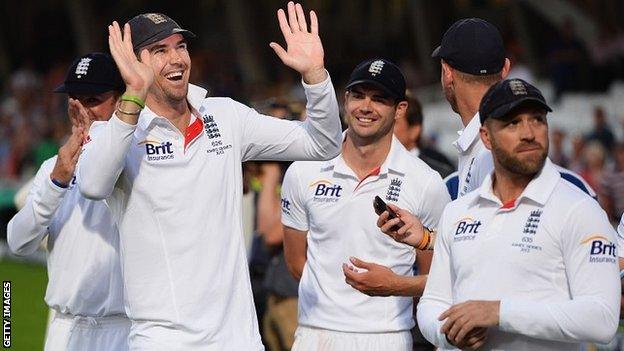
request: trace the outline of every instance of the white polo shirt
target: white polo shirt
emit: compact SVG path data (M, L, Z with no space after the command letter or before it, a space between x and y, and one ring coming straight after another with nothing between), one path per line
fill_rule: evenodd
M348 263L351 256L367 261L387 266L399 275L411 275L415 257L415 250L406 244L398 243L382 233L376 225L377 216L373 208L373 200L376 195L387 201L416 214L427 227L436 227L442 210L450 199L440 176L419 159L414 157L393 137L390 151L384 163L361 181L345 163L341 155L327 162L297 162L292 164L286 173L282 187L282 224L300 231L307 231L307 259L299 285L299 325L344 332L377 333L408 330L413 327L412 297L370 297L347 285L342 269L342 263Z
M324 82L314 85L305 85L308 119L304 122L287 121L261 115L248 107L228 98L204 98L206 90L190 85L188 99L201 118L192 118L185 137L166 119L145 108L141 114L137 125L126 124L114 116L108 123L92 127L92 139L83 154L78 174L80 189L87 197L105 198L119 224L122 265L126 294L126 309L133 323L129 340L131 348L157 350L263 350L253 303L242 231L242 175L241 162L254 159L271 159L280 160L333 158L339 152L341 137L337 100L331 82L328 77Z
M525 350L566 350L579 349L581 341L606 343L613 337L618 323L620 292L615 240L616 235L604 212L594 200L562 178L556 169L548 159L540 174L532 180L515 203L504 206L493 193L490 175L479 189L449 204L442 215L431 268L425 291L418 306L418 325L427 339L441 348L452 348L439 331L444 321L437 321L440 314L455 304L469 300L501 300L499 328L491 328L484 349Z
M461 197L470 192L480 187L484 180L494 169L493 159L490 150L487 149L480 138L480 130L481 124L478 112L462 131L458 131L459 137L453 144L458 149L458 169L457 173L458 181L458 197ZM555 165L563 179L573 184L582 190L590 196L596 199L596 194L592 188L577 174L565 168Z
M10 249L18 255L27 255L36 251L42 239L48 234L48 283L45 298L47 305L62 313L81 316L98 317L124 314L123 297L123 287L119 257L119 237L116 225L109 210L104 202L89 200L81 196L74 178L67 189L61 188L52 183L50 177L58 156L54 156L43 163L36 175L24 207L12 218L7 227L7 239Z

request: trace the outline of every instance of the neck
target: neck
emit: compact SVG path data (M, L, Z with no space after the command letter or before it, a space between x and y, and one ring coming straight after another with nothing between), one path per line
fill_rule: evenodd
M501 201L504 204L519 197L535 175L529 176L519 175L508 171L499 165L496 164L493 181L493 192Z
M481 100L485 94L489 87L479 84L464 84L457 88L456 87L457 106L458 112L461 117L463 125L467 126L478 111Z
M379 166L384 162L390 150L392 139L392 133L388 133L379 139L372 142L354 136L350 130L347 130L346 137L342 150L342 156L348 166L356 173L357 177L361 180L368 175L370 171Z
M146 105L156 114L167 119L184 135L190 120L191 111L188 103L186 99L178 101L172 101L169 99L163 98L159 98L149 93L146 99Z

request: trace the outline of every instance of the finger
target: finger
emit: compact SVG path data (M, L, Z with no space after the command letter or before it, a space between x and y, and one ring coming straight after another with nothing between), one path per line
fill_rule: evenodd
M386 211L385 211L380 215L378 217L377 222L377 226L380 228L385 224L389 216L389 213Z
M279 9L277 13L278 20L279 26L281 30L283 35L287 42L291 35L293 34L288 24L285 13L283 9Z
M299 28L302 31L307 33L308 31L307 24L304 12L302 7L298 2L295 7Z
M282 46L274 42L271 42L270 45L271 48L275 51L276 55L280 58L282 62L286 64L287 58L287 53Z
M438 317L438 321L441 321L449 317L453 311L453 307L455 306L453 306L451 307L445 311Z
M124 26L124 35L123 39L124 45L125 48L127 53L133 53L132 37L131 32L131 28L128 22Z
M460 341L464 340L464 339L467 335L473 328L472 323L469 322L464 324L458 329L458 331L456 336L456 340Z
M318 35L318 19L316 14L314 10L310 11L311 30L311 33Z
M381 228L380 228L383 233L390 235L397 232L392 228L402 222L401 219L397 218L396 218L388 220Z
M350 261L354 266L359 268L370 269L373 264L368 262L363 261L355 257L350 257L349 259Z
M294 2L290 1L287 5L288 16L288 20L292 33L296 33L300 31L299 29L299 25L296 18L296 14Z

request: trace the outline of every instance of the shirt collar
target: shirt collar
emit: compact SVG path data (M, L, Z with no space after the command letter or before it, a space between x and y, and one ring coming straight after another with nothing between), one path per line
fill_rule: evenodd
M207 90L198 86L191 84L189 84L187 96L187 100L194 109L199 110L202 103L207 94ZM161 117L156 114L146 105L139 117L138 125L142 129L146 129L152 122L156 117ZM193 120L193 118L190 119Z
M535 202L541 205L545 205L548 199L554 190L560 178L560 174L549 158L547 158L541 171L532 179L519 197L515 200L516 206L524 199L527 199ZM501 204L500 199L494 195L492 184L494 172L491 172L484 180L479 190L479 196L475 197L475 199L482 199Z
M401 162L401 154L409 153L393 134L389 153L380 167L379 175L390 173L405 174L401 170L405 162ZM350 175L357 178L357 177L351 168L345 162L341 152L339 156L327 162L333 165L334 172L347 175ZM346 137L346 129L343 133L343 143Z
M466 127L462 130L457 132L459 136L457 140L453 144L461 154L465 152L480 138L479 134L480 134L479 130L481 126L480 119L478 111Z

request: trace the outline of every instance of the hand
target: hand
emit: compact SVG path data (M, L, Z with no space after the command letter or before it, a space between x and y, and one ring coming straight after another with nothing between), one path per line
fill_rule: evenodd
M388 221L389 215L388 211L384 211L378 218L377 225L383 233L391 237L398 242L407 244L416 248L420 243L424 234L424 228L420 220L409 212L391 204L387 204L397 215L397 217ZM398 225L401 221L405 224L397 230L392 230L394 226Z
M85 133L83 128L73 126L71 135L63 146L59 150L57 159L50 177L59 181L65 184L69 184L74 174L76 164L80 155L82 148L82 142L85 136Z
M498 326L499 321L500 301L468 301L454 305L440 315L438 319L441 321L445 319L447 320L441 328L441 332L446 334L447 340L457 346L463 342L466 342L474 335L468 336L475 328L485 328ZM473 337L472 339L473 343L478 343Z
M363 293L370 296L392 296L395 290L394 287L397 275L392 270L387 267L380 265L363 261L351 256L350 261L354 267L343 263L342 267L346 283ZM362 272L357 272L357 268L367 270Z
M108 27L109 33L108 39L110 52L117 66L126 85L126 92L130 94L138 97L144 101L147 95L147 92L154 79L154 74L151 65L151 57L147 49L142 49L140 53L140 62L137 58L132 47L130 24L125 23L123 37L118 23L115 21Z
M84 131L88 132L92 123L96 119L81 103L78 99L69 98L68 103L68 113L72 127L82 128Z
M270 46L282 61L286 65L292 68L302 74L303 80L309 84L316 84L321 82L326 79L327 75L324 67L324 54L323 47L318 32L318 20L314 11L310 11L310 33L308 30L306 18L301 5L297 3L296 5L291 1L287 4L288 16L288 21L283 9L279 9L277 13L279 25L287 45L287 50L275 42L271 42Z
M476 350L482 346L487 339L488 328L480 327L479 328L475 328L470 331L463 340L461 340L456 344L451 342L455 347L462 349Z

